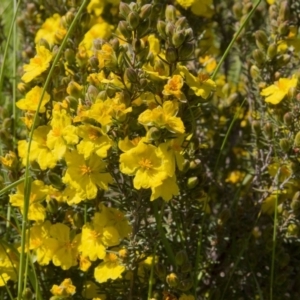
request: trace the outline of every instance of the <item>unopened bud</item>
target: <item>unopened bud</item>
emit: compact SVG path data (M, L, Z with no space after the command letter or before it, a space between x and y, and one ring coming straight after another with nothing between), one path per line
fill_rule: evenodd
M142 50L143 46L143 45L140 39L133 39L132 43L133 49L136 53L138 53Z
M159 20L157 24L157 28L158 32L161 36L162 37L165 39L167 37L166 34L166 23L163 21Z
M289 33L289 26L288 21L284 21L286 22L281 23L278 28L278 33L282 36L287 36Z
M82 94L83 87L76 82L74 81L70 81L72 82L69 82L67 89L67 93L71 96L77 98L81 96Z
M64 56L66 60L69 64L73 64L75 61L75 53L73 49L67 48L64 53Z
M62 182L61 175L60 177L57 173L49 171L47 175L49 181L53 187L59 190L62 190L64 186L64 183Z
M269 122L267 123L266 123L264 127L264 131L267 137L270 139L273 137L273 127L271 123ZM300 136L299 137L300 139Z
M33 298L33 294L30 288L25 288L22 293L22 300L32 300Z
M118 29L121 34L127 39L130 39L132 36L132 34L128 27L128 23L125 21L120 21L118 25Z
M188 262L188 258L187 254L185 250L181 250L176 253L175 258L176 265L180 266L187 262Z
M184 30L180 30L182 31L175 32L172 37L172 41L173 45L177 48L178 47L184 42L185 38Z
M252 55L258 65L258 66L262 66L265 62L265 56L264 52L260 51L262 50L256 49L252 52Z
M194 43L192 42L186 42L178 49L179 58L183 60L189 59L194 53Z
M142 23L141 22L137 28L137 37L140 39L144 37L144 36L148 34L150 25L150 21L147 19L148 20L144 20Z
M260 78L260 70L256 65L252 65L250 69L250 74L252 78L252 79L256 80Z
M272 60L277 54L277 47L276 43L271 43L268 48L267 51L267 55L270 60Z
M97 56L94 55L90 57L89 61L90 65L93 69L97 69L99 66L99 60Z
M107 100L108 96L106 91L102 91L97 95L97 99L99 99L103 101Z
M131 68L127 68L125 71L125 75L131 83L136 83L138 81L138 77L136 72L135 70Z
M179 280L176 274L174 273L170 273L170 274L166 276L166 281L170 287L176 287L178 285L179 281Z
M81 229L84 224L84 219L82 213L78 212L76 212L73 216L74 225L79 229L80 227Z
M51 213L55 214L58 210L58 203L56 199L52 198L48 201L47 202L47 210Z
M188 273L192 270L192 266L190 262L188 261L186 262L185 263L181 265L181 272L184 273Z
M185 38L186 42L190 42L194 39L193 30L190 28L189 28L185 30Z
M293 118L292 113L288 112L283 116L283 118L285 125L289 126L292 125L293 121Z
M130 12L131 12L131 8L130 7L127 3L123 2L120 2L119 9L120 14L126 19Z
M175 31L175 27L173 23L169 22L168 22L165 29L165 32L167 36L172 37Z
M263 30L257 30L254 34L256 42L257 47L261 50L263 50L267 49L268 45L268 38L266 34Z
M177 62L178 58L178 54L176 49L172 47L168 47L170 48L167 48L166 53L166 60L170 63L172 64L173 63Z
M111 40L110 43L112 47L115 52L119 50L119 45L120 47L119 40L116 38L115 38Z
M290 16L290 6L289 1L285 0L287 1L282 1L280 5L279 14L279 19L280 21L284 21L289 20Z
M289 140L285 138L281 139L280 139L279 143L280 147L282 150L282 151L287 153L290 150L291 146Z
M242 16L243 15L242 12L243 7L241 2L236 2L233 6L232 8L234 15L237 20L239 20Z
M185 28L187 26L187 22L186 17L181 17L176 21L175 26L177 30L181 30Z
M298 132L295 137L294 142L294 147L299 148L300 146L300 132Z
M143 5L140 11L140 15L139 15L142 20L146 19L146 18L150 17L152 10L152 5L150 4L147 4Z
M198 177L195 176L193 177L188 178L187 183L187 187L188 189L192 189L196 187L198 185L199 181Z
M182 291L187 291L191 289L193 285L193 281L192 280L188 278L189 279L184 279L180 281L177 288Z
M166 20L171 22L175 22L176 18L176 10L174 6L172 5L167 5L165 12L165 16Z
M139 24L139 17L137 13L135 12L130 12L127 18L127 21L129 25L132 29L136 29Z
M164 279L166 276L166 268L163 264L159 263L155 264L155 272L158 276L159 278Z

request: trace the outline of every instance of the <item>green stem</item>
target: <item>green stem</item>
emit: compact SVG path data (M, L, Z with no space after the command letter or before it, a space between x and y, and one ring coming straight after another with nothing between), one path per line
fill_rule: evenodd
M155 259L157 247L157 244L155 244L153 256L153 260L152 261L150 275L148 291L148 295L147 299L149 300L152 299L152 291L154 280L154 273Z

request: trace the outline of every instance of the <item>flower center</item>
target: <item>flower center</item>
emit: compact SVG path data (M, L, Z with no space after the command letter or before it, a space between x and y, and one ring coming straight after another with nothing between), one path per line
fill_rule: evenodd
M140 164L141 168L149 170L150 169L153 167L152 163L149 159L145 158L141 159L139 162L139 166Z
M92 172L91 168L89 166L83 165L81 166L80 167L80 168L82 175L90 175Z
M116 254L112 253L108 253L106 257L107 261L112 262L117 262L118 258Z
M90 129L88 133L88 136L90 140L95 141L100 135L100 134L97 130L93 129Z

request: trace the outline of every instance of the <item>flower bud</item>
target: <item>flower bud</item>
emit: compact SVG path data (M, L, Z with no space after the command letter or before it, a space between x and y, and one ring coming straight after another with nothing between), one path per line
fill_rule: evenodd
M146 35L148 34L150 25L150 21L147 19L148 20L144 20L142 23L141 22L137 28L137 36L138 38L142 38Z
M258 66L262 66L265 62L265 55L261 50L257 49L255 49L252 53L252 55L258 65Z
M187 291L191 289L193 285L193 281L192 280L188 278L188 279L181 280L179 283L177 288L182 291Z
M172 37L172 41L173 45L177 48L178 47L184 42L185 38L184 30L180 30L182 31L175 32Z
M71 96L77 98L79 98L82 94L83 87L76 82L74 81L70 81L72 82L69 82L67 89L67 93Z
M130 7L127 3L121 2L120 1L119 9L120 15L121 15L126 19L130 12L131 12L131 8Z
M286 22L281 23L278 28L278 33L282 36L287 36L289 32L289 26L288 21L284 21Z
M167 5L165 12L165 17L167 21L171 22L175 22L176 18L176 10L174 6L172 5Z
M163 264L159 263L158 263L156 264L155 265L155 269L154 267L155 272L159 278L164 279L166 276L166 268Z
M178 54L176 49L172 47L168 47L170 48L167 48L166 53L166 60L170 63L172 64L173 63L177 62L178 58Z
M49 181L53 187L59 190L62 190L64 187L64 183L62 182L61 175L60 177L57 173L50 171L47 173L47 177Z
M190 160L190 164L189 168L193 170L200 168L201 168L201 161L200 159L196 159L191 161Z
M189 28L185 30L185 39L187 42L191 42L194 38L193 31L191 28Z
M289 140L285 138L281 139L280 139L279 143L280 147L282 150L282 151L287 153L290 150L291 146Z
M185 60L189 59L194 53L194 42L186 42L179 48L178 52L179 56L180 59Z
M268 48L267 51L267 55L270 60L272 60L277 54L277 47L276 43L271 43Z
M166 281L170 287L176 287L178 285L179 281L179 280L176 274L174 273L170 273L170 274L166 276Z
M64 52L64 57L68 63L69 64L73 64L75 61L75 53L73 49L67 48Z
M263 30L257 30L254 34L256 42L257 47L261 50L266 50L268 46L268 38L266 34Z
M160 139L161 137L161 132L158 128L154 127L151 127L148 132L148 135L147 135L150 140L152 141L156 141Z
M256 80L260 78L260 70L256 65L252 65L250 69L250 74L252 78L252 79Z
M185 263L181 265L181 272L184 273L188 273L192 270L192 266L190 262L188 261L186 262Z
M89 58L89 62L90 66L94 69L97 69L99 66L99 60L97 56L94 55Z
M291 208L296 215L299 215L300 213L300 191L297 191L294 195L290 205Z
M25 288L22 293L22 300L32 300L33 298L33 294L30 288Z
M254 131L257 136L261 133L261 126L260 121L256 120L253 120L252 123L252 127Z
M99 99L103 101L107 100L108 96L106 91L102 91L97 95L97 99Z
M299 148L300 146L300 132L298 132L295 137L294 142L294 147L295 147Z
M157 28L158 32L161 36L161 38L162 36L165 40L167 36L166 35L166 23L163 21L159 20L157 24Z
M188 25L186 17L181 17L175 22L175 26L177 30L181 30L185 28L186 28L187 24Z
M136 29L139 24L139 17L137 13L135 12L130 12L127 18L127 21L129 25L132 29Z
M233 5L232 9L235 17L238 21L241 18L243 14L242 15L242 10L243 8L242 3L238 2L237 2Z
M84 224L84 219L82 213L78 212L76 212L73 216L73 220L74 224L79 230L80 227L81 229Z
M148 80L144 78L140 79L140 86L142 89L146 88L148 84Z
M117 52L119 49L120 43L119 45L119 40L116 38L115 38L111 40L110 43L114 51Z
M195 176L193 177L188 178L187 183L187 187L188 189L192 189L196 187L198 185L199 181L198 177Z
M169 22L168 22L165 29L165 32L168 37L172 37L172 35L173 35L175 31L175 27L173 23Z
M150 4L146 4L142 6L140 12L140 14L139 15L142 20L147 19L149 17L150 17L152 10L152 5Z
M90 100L93 102L96 100L99 93L99 90L93 85L89 85L88 89L87 90L87 94Z
M280 21L284 21L289 20L290 16L290 6L289 1L285 0L287 1L282 1L280 4L279 15L279 19Z
M185 250L181 250L176 253L175 258L176 265L180 266L187 262L188 262L188 258L187 254Z
M266 123L264 127L264 131L267 137L270 139L273 137L273 127L271 123L269 122L267 123ZM299 137L300 139L300 136Z
M55 214L58 210L58 203L56 199L52 198L48 201L47 202L47 210L51 213Z
M293 116L291 112L287 112L283 117L283 118L285 125L289 126L292 125L293 121Z
M131 68L127 68L125 71L125 75L131 83L137 83L138 79L138 76L135 70Z
M132 43L133 49L136 53L139 53L143 48L143 44L141 40L139 39L133 39Z
M120 21L118 25L118 29L121 34L127 39L131 39L132 35L132 34L128 27L128 23L125 21Z

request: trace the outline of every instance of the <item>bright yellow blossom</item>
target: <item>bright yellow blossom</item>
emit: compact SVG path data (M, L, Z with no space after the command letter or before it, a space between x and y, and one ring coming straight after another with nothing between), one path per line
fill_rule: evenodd
M17 102L16 105L19 109L24 110L36 111L38 107L38 104L40 100L42 94L43 88L39 87L40 86L35 86L24 96L26 97L22 99ZM50 100L50 96L46 91L41 102L39 113L44 113L46 110L45 106Z
M95 261L97 258L102 259L106 256L106 248L109 247L118 245L120 241L120 237L118 232L116 228L108 223L109 220L104 212L97 213L96 212L94 216L92 223L86 223L82 228L82 232L80 250L82 253L82 255L88 257L91 261Z
M46 143L47 139L47 135L51 128L48 126L40 126L34 130L29 157L30 162L36 161L39 165L42 170L46 170L48 168L54 168L58 159L58 156L48 148ZM28 144L27 140L20 140L18 143L18 147L19 157L22 158L22 162L25 167L26 163L26 160Z
M112 178L110 174L106 172L106 165L96 154L92 154L88 160L85 160L83 155L81 155L76 151L71 152L66 152L65 157L68 168L67 169L64 177L63 178L63 182L70 185L77 192L85 194L85 199L93 199L97 196L98 187L107 190L109 184L113 182Z
M121 264L119 259L117 255L113 253L107 253L105 257L104 256L104 261L97 266L94 271L94 276L97 282L102 283L107 281L110 279L114 280L120 277L121 277L121 275L124 271L125 270L125 266Z
M71 279L67 278L58 286L59 285L53 285L51 289L51 293L56 296L66 297L71 296L76 293L76 288L72 283Z
M172 177L167 177L160 186L152 188L151 187L152 192L150 200L152 201L160 197L164 200L167 201L171 200L173 196L177 196L179 193L179 188L176 181L176 177L175 175Z
M72 240L71 236L70 229L67 225L60 223L55 223L50 228L50 234L55 240L56 248L53 254L52 261L55 266L60 266L63 270L67 270L73 266L75 266L78 264L77 259L78 253L79 255L78 248L80 243L81 235L77 234Z
M294 76L291 79L287 78L281 78L276 82L272 85L262 90L260 94L266 97L265 101L274 105L278 104L286 97L288 93L291 88L295 88L297 85L297 78L298 77Z
M122 173L130 175L135 175L133 182L136 189L144 188L144 189L156 187L162 184L163 180L165 180L168 176L168 175L163 164L163 159L160 155L160 153L154 145L146 144L141 141L138 146L133 148L125 153L121 154L120 159L120 169Z
M185 129L182 120L178 117L176 117L179 108L178 106L178 102L174 101L165 101L162 106L157 107L152 110L148 109L141 113L138 119L138 122L145 126L155 126L161 128L165 128L172 132L180 133L184 133Z
M29 64L25 64L23 68L25 72L21 79L26 83L30 82L31 81L35 78L42 74L45 70L47 70L49 66L52 59L53 55L46 47L41 45L37 45L36 48L37 53L35 57L31 59Z
M180 74L184 77L187 84L190 88L195 94L196 96L200 96L204 99L207 99L211 93L211 92L215 91L216 87L216 83L208 77L206 75L200 74L196 77L190 73L186 67L184 66L179 66L175 72Z
M46 214L46 210L42 203L45 199L47 195L48 191L47 185L46 187L43 182L39 180L34 180L31 184L28 213L28 219L38 221L44 221ZM25 198L24 189L24 182L17 186L17 192L9 196L11 205L19 208L22 214L24 210L24 196Z
M17 256L15 255L13 251L11 251L12 247L10 245L10 248L6 248L3 243L1 243L0 248L0 287L5 286L7 286L7 282L10 280L16 281L18 277L18 265L19 260Z
M180 101L186 101L186 97L185 97L184 93L181 92L181 88L183 87L184 82L182 76L178 75L173 75L173 77L172 78L168 80L168 82L164 87L164 89L162 93L167 96L172 95Z

